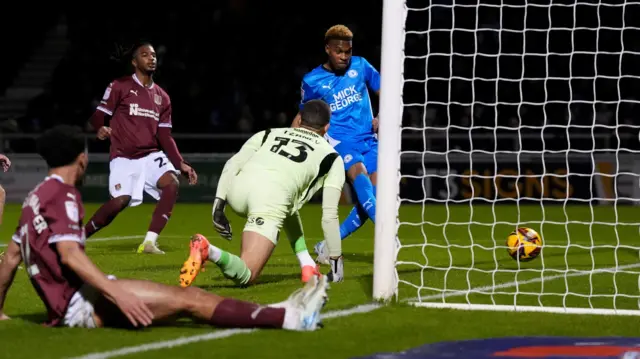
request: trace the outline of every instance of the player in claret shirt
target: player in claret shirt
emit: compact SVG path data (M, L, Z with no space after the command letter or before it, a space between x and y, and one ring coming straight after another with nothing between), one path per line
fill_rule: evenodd
M5 202L5 192L4 188L0 185L0 226L2 223L3 214ZM0 167L4 172L8 171L11 165L11 161L4 155L0 153ZM1 262L4 256L4 252L0 252L0 262Z
M313 277L302 289L296 291L284 302L263 306L253 303L222 297L195 287L183 288L142 280L117 279L102 272L85 253L84 210L81 195L77 188L86 171L88 160L81 129L62 125L47 131L38 141L38 151L49 167L48 176L30 192L24 201L18 227L7 248L7 255L0 265L0 320L11 319L2 311L6 296L21 260L35 290L45 305L48 313L46 325L89 328L105 327L126 328L147 326L157 321L168 321L184 315L216 326L243 328L271 328L304 331L317 329L319 325L319 313L327 298L328 283L326 278Z
M156 54L152 45L145 42L133 47L130 53L125 53L124 57L134 68L134 74L114 80L107 88L100 104L91 119L92 126L98 130L98 138L102 140L111 138L109 188L112 199L103 205L88 222L85 229L87 238L109 224L125 207L141 205L144 191L158 201L143 243L138 247L138 253L164 254L157 246L157 238L169 219L178 194L179 181L176 174L180 172L187 177L192 185L197 183L197 175L194 169L183 160L171 135L172 121L172 110L170 97L161 87L154 83L153 76L156 69ZM110 117L109 126L105 125L105 117Z
M5 192L4 188L0 185L0 226L2 223L3 214L5 202ZM0 153L0 167L4 172L8 171L11 165L11 161L4 155Z

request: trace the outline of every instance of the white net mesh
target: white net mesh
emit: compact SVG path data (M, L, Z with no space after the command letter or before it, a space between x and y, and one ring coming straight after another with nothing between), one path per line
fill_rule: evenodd
M424 302L522 306L568 308L621 309L638 310L640 225L639 151L640 101L640 1L615 2L575 1L554 2L525 0L467 2L434 0L427 4L409 0L406 24L404 104L398 262L399 298ZM518 227L531 227L542 236L543 248L538 258L528 262L515 261L507 254L506 237Z

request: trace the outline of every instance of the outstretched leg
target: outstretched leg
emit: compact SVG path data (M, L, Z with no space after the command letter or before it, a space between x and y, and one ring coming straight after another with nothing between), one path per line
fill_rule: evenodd
M361 227L365 223L369 216L360 203L356 203L351 211L347 217L343 222L340 227L340 231L341 239L343 240ZM376 193L377 177L377 172L373 172L369 177L372 184L372 190L374 197Z
M258 278L275 247L274 241L272 241L263 235L256 232L244 230L242 237L242 247L240 257L219 248L211 244L204 236L197 234L192 237L190 244L191 248L189 257L181 269L180 276L180 284L184 287L191 285L201 269L205 260L213 261L221 270L224 276L232 280L237 284L243 286L250 285Z
M367 170L361 163L357 163L350 168L348 172L348 176L352 183L352 187L356 193L358 201L347 217L340 226L340 234L342 241L362 226L371 215L375 216L375 195L377 180L377 172L372 173L369 177L371 185L371 193L362 191L358 192L355 181L359 179L362 184L362 177ZM329 264L329 256L328 249L326 245L326 241L319 241L314 247L314 251L317 255L316 262L324 264ZM368 212L361 201L362 196L370 196L372 200L366 200L371 205Z
M164 252L157 248L157 240L159 235L166 225L171 216L173 208L176 202L178 195L179 183L178 179L174 173L169 171L164 173L158 180L156 185L161 192L159 200L152 215L152 219L144 240L140 245L138 249L138 253L142 253L163 254Z
M301 280L306 283L313 275L319 275L319 268L310 255L307 248L300 216L298 212L295 212L294 214L286 218L283 223L283 229L289 240L291 247L299 262L301 269Z
M87 239L101 229L110 224L116 217L116 216L128 206L131 200L131 196L127 195L123 195L111 199L100 207L86 224L85 227L85 232Z
M206 322L218 327L253 328L279 328L293 330L313 330L317 328L319 313L327 298L326 289L328 288L326 280L316 280L309 283L300 293L295 293L287 301L275 306L263 306L253 303L219 296L194 287L185 288L175 287L149 281L135 280L118 280L119 284L126 290L141 298L153 313L156 321L170 321L179 316L186 316ZM130 327L126 318L113 303L103 297L96 303L95 310L96 321L99 326L114 327Z

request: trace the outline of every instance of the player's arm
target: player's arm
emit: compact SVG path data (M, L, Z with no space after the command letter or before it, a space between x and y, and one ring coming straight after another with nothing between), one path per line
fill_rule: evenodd
M85 282L89 284L98 290L106 296L113 298L117 291L117 285L115 281L109 280L107 276L91 261L82 249L77 241L70 237L67 239L56 239L55 245L61 262L79 276Z
M50 246L54 246L62 264L77 275L82 280L96 289L108 299L118 306L129 319L134 326L141 324L145 326L151 324L153 317L152 313L140 298L122 288L117 280L110 280L89 258L82 247L84 232L79 216L80 210L75 194L61 192L59 196L51 202L41 205L41 213L51 233L47 241Z
M5 172L6 172L10 169L11 165L11 161L10 160L6 155L0 154L0 168Z
M268 134L265 130L253 135L250 139L246 141L239 151L226 162L218 182L212 212L212 220L214 227L224 239L231 240L232 236L230 224L224 213L224 209L226 204L226 197L228 189L236 175L237 175L244 165L255 153L261 146Z
M160 116L157 135L158 142L175 168L180 170L185 177L189 179L189 184L193 185L197 183L197 172L184 160L179 151L176 143L172 135L172 106L167 98L167 104Z
M216 197L223 199L226 199L228 187L233 179L238 173L244 165L255 153L261 146L267 134L266 130L255 134L248 140L244 143L240 150L227 161L222 171L221 176L218 182L216 193Z
M11 319L5 315L3 310L5 301L8 291L12 284L18 267L21 262L21 251L15 234L13 240L8 244L7 249L0 263L0 320Z
M367 84L369 88L373 91L380 97L380 74L366 59L362 58L364 65L364 77ZM378 126L378 115L373 120L373 124L374 132L377 132Z
M75 273L86 283L97 289L101 293L109 300L116 304L128 318L135 327L139 324L146 326L150 325L153 319L153 314L143 301L132 293L128 292L121 287L117 280L110 280L88 257L77 241L71 240L60 240L56 242L56 248L60 257L61 263L70 269Z
M362 58L363 63L364 67L364 77L368 87L378 95L380 95L380 74L377 69L370 64L366 59Z
M107 126L105 124L108 119L112 117L115 110L121 100L121 84L114 80L107 88L104 93L99 105L97 106L96 110L89 120L94 130L97 130L97 136L101 141L111 136L111 129Z
M325 179L323 188L322 201L322 226L324 237L326 241L330 258L336 258L342 255L341 248L340 226L338 212L339 203L342 191L345 181L345 174L343 161L338 155Z

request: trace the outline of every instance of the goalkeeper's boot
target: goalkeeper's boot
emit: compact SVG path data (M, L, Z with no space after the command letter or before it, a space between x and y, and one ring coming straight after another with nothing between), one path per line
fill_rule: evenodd
M273 305L275 307L282 307L289 311L297 312L298 317L298 321L294 327L289 329L299 331L312 331L322 327L320 320L320 313L329 298L327 292L329 285L326 276L319 277L313 276L305 285L304 287L295 291L289 297L285 302Z
M326 245L326 241L322 241L317 243L314 247L314 251L317 256L316 261L317 263L324 264L329 264L329 255L328 248Z
M150 254L165 254L165 252L159 249L156 244L153 243L149 241L144 241L144 242L140 244L137 250L138 255L139 254L143 253Z
M190 244L190 254L188 259L184 263L180 271L179 282L181 287L187 287L191 285L201 270L204 271L204 262L208 259L209 242L202 234L196 234L191 237Z
M319 265L306 265L302 267L301 274L301 280L303 283L307 283L313 276L321 276Z
M329 282L342 282L344 278L344 273L343 256L340 256L336 258L329 258L330 267L331 269L327 276Z

